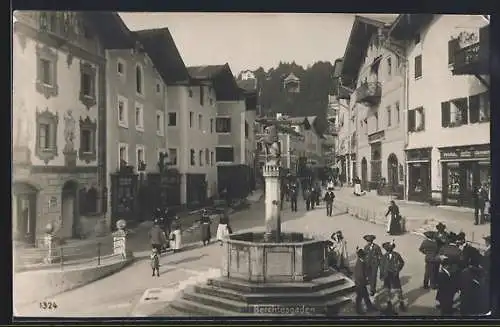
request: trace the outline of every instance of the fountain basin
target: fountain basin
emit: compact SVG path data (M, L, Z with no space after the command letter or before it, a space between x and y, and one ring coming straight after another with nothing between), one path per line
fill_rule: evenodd
M280 237L281 242L264 242L264 233L239 233L230 235L224 242L224 249L222 269L222 275L229 278L242 280L250 282L262 282L283 283L308 281L320 277L326 269L325 241L305 238L302 233L282 233Z

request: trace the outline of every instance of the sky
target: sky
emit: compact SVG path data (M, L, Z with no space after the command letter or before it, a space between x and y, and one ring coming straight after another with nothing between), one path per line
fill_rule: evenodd
M119 13L130 30L134 30L168 27L174 39L185 64L189 66L222 64L229 63L233 74L237 75L240 71L248 69L254 70L261 66L266 70L279 64L279 61L290 62L294 61L305 68L317 61L329 61L333 63L336 59L343 56L355 15L345 14L317 14L231 13L127 13Z

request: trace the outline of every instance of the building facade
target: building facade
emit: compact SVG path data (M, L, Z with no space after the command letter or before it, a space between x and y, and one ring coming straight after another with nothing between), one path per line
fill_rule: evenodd
M13 50L13 192L12 198L14 239L33 245L37 244L39 236L45 232L46 226L50 223L60 238L81 237L94 231L95 224L99 224L105 208L103 197L106 188L104 131L106 106L104 83L105 62L103 41L109 41L101 30L92 25L91 13L27 11L17 11L14 25ZM101 18L112 26L114 21L107 16Z
M488 61L488 21L480 15L401 15L392 28L391 35L394 39L408 39L406 51L409 64L408 111L408 145L406 150L408 170L408 198L417 201L430 201L443 204L473 207L473 191L481 183L489 183L491 175L490 152L490 129L489 74L487 65L479 65ZM412 25L408 22L415 19ZM465 52L469 52L466 59Z

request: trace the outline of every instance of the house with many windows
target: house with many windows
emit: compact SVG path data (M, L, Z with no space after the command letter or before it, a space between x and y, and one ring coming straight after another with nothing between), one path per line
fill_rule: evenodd
M408 198L412 200L473 207L473 189L481 183L489 183L491 175L490 152L490 113L489 90L489 22L483 15L435 15L427 14L415 15L405 14L399 16L391 28L390 37L396 42L406 40L405 49L409 65L408 82L408 131L406 151Z
M356 140L354 145L356 156L354 160L355 175L360 176L363 189L376 189L381 193L397 194L402 198L404 193L404 144L406 131L403 123L402 110L404 103L405 59L403 55L385 42L384 38L397 15L362 15L356 16L342 64L341 78L343 86L349 89L350 122Z
M127 41L118 31L121 27L111 14L104 14L97 19L102 23L95 25L96 13L44 11L16 11L13 32L13 189L13 239L35 246L49 225L56 235L62 238L79 238L93 232L101 226L103 214L106 210L105 142L106 106L105 81L105 48ZM108 29L101 29L104 24Z

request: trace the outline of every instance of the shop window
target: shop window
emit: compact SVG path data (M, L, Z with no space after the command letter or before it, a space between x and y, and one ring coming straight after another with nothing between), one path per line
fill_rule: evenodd
M97 160L96 147L96 140L97 122L92 120L88 117L84 120L80 119L80 138L79 159L88 163Z
M37 143L35 154L39 159L43 160L46 164L57 156L58 149L57 148L57 137L58 119L58 115L50 112L47 107L46 111L36 113L37 137Z
M447 166L447 185L445 185L447 191L447 195L450 196L457 198L460 196L460 168L458 163L448 163Z
M57 52L51 49L47 46L36 46L36 65L37 69L36 88L37 92L45 96L47 99L54 96L58 96L57 69Z
M96 104L96 69L92 66L90 64L81 62L80 65L80 102L88 109Z
M231 131L231 118L216 118L216 132L219 133L230 133Z

